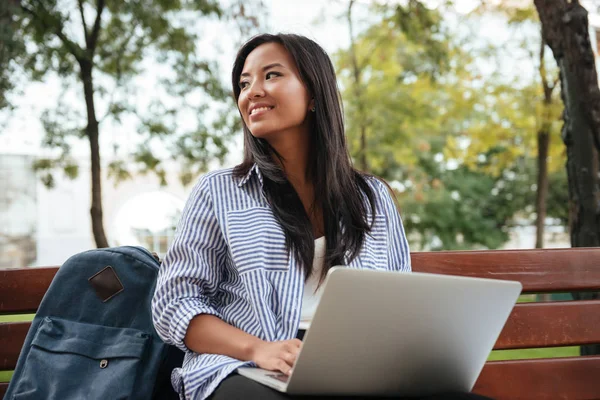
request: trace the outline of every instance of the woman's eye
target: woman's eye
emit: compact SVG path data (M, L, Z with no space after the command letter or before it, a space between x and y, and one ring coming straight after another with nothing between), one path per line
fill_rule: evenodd
M239 83L239 85L240 89L241 89L245 88L248 84L248 82L247 81L243 81Z
M276 72L270 72L266 74L266 79L270 79L272 77L277 77L282 75Z

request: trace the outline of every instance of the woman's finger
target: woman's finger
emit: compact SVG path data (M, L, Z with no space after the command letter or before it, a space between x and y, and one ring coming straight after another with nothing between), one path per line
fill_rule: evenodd
M280 359L278 362L278 367L277 365L278 370L287 375L290 375L292 370L292 367L285 362L286 361Z
M300 347L297 347L293 349L292 354L293 354L296 359L300 351Z
M292 353L286 351L282 351L278 356L279 359L284 361L287 365L288 367L292 367L294 363L295 358L293 357Z
M292 352L288 352L284 354L284 358L287 363L291 366L293 367L294 364L296 359L296 354Z
M292 339L294 340L287 341L285 344L285 346L286 350L291 352L295 350L297 350L301 347L302 343L301 341L297 339Z

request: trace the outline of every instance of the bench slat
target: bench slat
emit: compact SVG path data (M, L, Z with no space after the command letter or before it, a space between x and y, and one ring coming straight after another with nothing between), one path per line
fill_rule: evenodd
M578 248L572 249L503 250L499 251L471 251L415 252L411 253L411 258L413 271L478 277L496 279L517 280L523 283L523 292L555 292L588 291L600 290L600 248Z
M25 268L0 270L0 313L32 313L36 311L45 293L58 269L58 267L46 267L44 268Z
M0 370L13 370L15 367L22 347L31 323L29 322L19 322L15 323L0 323Z
M494 349L517 349L543 347L568 346L600 343L600 300L590 300L586 301L547 302L537 303L524 303L516 305L496 343Z
M587 301L534 303L517 304L494 347L496 349L514 349L579 345L596 343L600 342L600 300L591 300ZM12 369L16 364L20 349L30 326L29 322L21 323L0 323L0 369Z
M498 361L489 362L485 365L473 391L499 400L508 399L534 398L538 400L547 399L598 399L600 395L600 356L587 356L547 359Z

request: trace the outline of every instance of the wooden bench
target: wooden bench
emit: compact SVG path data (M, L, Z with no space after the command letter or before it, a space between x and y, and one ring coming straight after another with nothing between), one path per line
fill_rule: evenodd
M600 291L600 248L586 249L519 250L503 251L434 252L412 253L413 271L488 278L518 280L523 284L524 293L543 293L585 291ZM527 360L491 361L486 364L475 386L475 392L500 399L600 399L600 356L575 357ZM580 345L600 343L600 300L521 303L516 306L494 349L517 349ZM56 268L31 268L0 271L0 314L19 314L35 312L56 271ZM14 368L30 323L1 323L0 328L0 370L10 370ZM2 383L0 387L0 395L4 395L8 383Z

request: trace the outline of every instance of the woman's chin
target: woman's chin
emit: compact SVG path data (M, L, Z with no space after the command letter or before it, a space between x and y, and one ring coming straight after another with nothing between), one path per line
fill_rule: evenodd
M257 138L258 139L263 139L267 140L273 136L275 132L271 131L272 130L259 129L255 129L250 131L253 137Z

